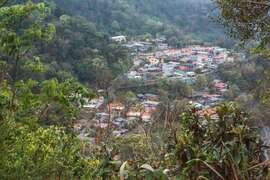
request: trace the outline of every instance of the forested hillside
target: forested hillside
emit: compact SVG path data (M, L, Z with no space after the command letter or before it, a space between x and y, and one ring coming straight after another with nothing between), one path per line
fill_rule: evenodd
M270 97L269 49L270 5L268 0L253 1L237 0L213 0L214 6L208 1L197 0L34 0L0 0L0 180L30 179L91 179L95 180L108 179L187 179L194 180L205 179L240 180L257 179L261 180L270 179L270 162L266 144L260 134L260 126L268 124ZM220 12L219 23L225 26L234 38L238 38L247 50L251 50L248 56L219 46L228 46L231 42L224 34L222 28L211 21L207 15L215 7ZM124 43L115 41L111 36L124 35L128 38ZM268 136L265 141L270 141Z
M122 1L118 0L111 1L103 0L51 0L49 1L35 1L38 2L44 2L50 8L48 16L45 20L55 25L56 31L51 42L45 45L37 42L37 49L47 63L50 64L50 70L46 76L51 77L56 76L63 80L72 76L76 77L81 81L89 84L94 88L104 88L104 85L100 83L100 79L112 79L122 73L127 71L131 64L130 58L127 50L118 44L111 41L110 37L116 35L127 35L131 37L144 36L160 37L165 36L167 43L172 46L179 47L196 43L205 43L210 42L215 44L226 45L231 41L225 41L223 30L210 20L207 16L210 6L208 2L200 1L188 1L184 0L178 1L173 0L167 1L138 1L126 0ZM15 1L22 4L25 0Z
M139 35L147 33L154 35L165 35L170 41L174 41L179 44L190 41L197 41L201 42L204 41L213 42L224 41L225 38L221 27L211 21L207 16L213 7L210 5L210 1L206 1L170 0L166 1L158 0L115 0L111 1L101 0L98 1L94 0L55 0L58 14L65 13L79 15L96 24L100 31L109 33L111 35L123 34L130 35Z
M49 44L39 47L40 53L43 54L44 59L51 64L50 75L64 78L63 73L68 72L76 76L82 81L91 85L94 87L99 86L98 82L105 78L111 77L112 78L117 76L117 75L126 71L130 65L130 60L128 56L128 50L118 44L111 42L108 35L99 31L96 27L94 23L87 21L84 17L75 16L61 15L59 18L53 17L56 30L55 38ZM67 77L69 75L65 73Z
M224 45L230 42L225 40L223 30L209 19L207 15L209 12L210 5L201 1L188 1L184 0L178 1L173 0L167 1L136 1L128 0L122 1L116 0L112 1L102 0L56 0L52 1L45 1L51 9L51 13L47 19L55 25L56 31L55 37L49 44L38 47L45 60L51 65L49 76L57 76L62 79L74 76L96 88L104 88L104 85L99 83L101 79L112 78L126 71L131 65L127 50L115 43L111 42L110 37L115 35L142 36L151 34L152 37L161 36L165 36L169 44L176 47L180 47L189 44L207 42Z

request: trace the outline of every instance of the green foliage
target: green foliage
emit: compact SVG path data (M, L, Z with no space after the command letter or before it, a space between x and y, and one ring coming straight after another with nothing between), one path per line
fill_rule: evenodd
M79 177L89 178L93 172L99 165L99 160L91 157L87 160L83 154L80 142L74 135L69 127L72 127L74 119L77 117L77 113L84 97L92 98L93 93L89 92L86 88L73 78L59 82L56 78L44 80L45 74L49 68L36 54L36 42L52 40L55 29L53 25L44 23L45 17L49 11L43 3L33 3L27 0L27 3L7 6L0 8L0 51L1 60L0 97L0 129L1 133L0 142L0 179L45 179L64 178L71 179Z
M199 88L199 90L204 88L208 86L208 83L209 81L205 75L199 75L197 78L196 85L195 85L198 90Z
M101 166L102 160L97 156L85 156L83 151L85 144L79 141L76 137L69 133L68 134L64 128L55 127L43 128L41 127L35 130L29 129L28 127L15 124L11 121L0 126L2 133L0 147L2 148L0 161L1 167L0 175L1 179L16 179L20 178L27 179L39 179L50 178L48 179L62 178L73 179L79 177L85 179L91 179L96 177L97 171Z
M55 39L45 46L38 47L40 52L52 67L48 76L56 76L58 71L65 71L70 72L75 76L77 76L80 81L88 83L93 87L102 88L99 82L109 77L113 78L122 73L127 71L131 64L131 62L127 54L129 52L125 48L118 44L113 43L105 33L98 31L95 24L80 16L76 17L63 14L59 18L52 16L55 20L56 32Z
M176 156L184 168L182 172L187 178L203 176L208 178L219 177L234 179L238 178L245 179L252 177L264 176L261 168L249 169L251 167L261 162L262 149L262 144L258 135L257 132L249 128L244 114L233 104L226 105L221 105L217 110L219 119L212 119L206 116L204 120L199 118L196 114L192 113L183 115L181 131L178 137Z
M130 179L155 179L153 178L162 179L170 178L183 179L239 179L258 178L263 179L267 177L267 167L268 161L263 162L261 158L263 154L263 147L257 130L249 127L246 115L234 104L225 104L217 107L217 119L206 115L203 118L199 117L196 111L191 109L182 114L180 121L180 127L175 130L170 130L166 131L167 139L165 145L155 149L154 145L157 139L152 139L150 135L131 135L124 137L114 138L106 147L110 150L107 155L112 158L119 155L118 161L124 162L121 167L118 162L117 165L112 161L102 167L103 171L109 172L113 177L120 171L120 178L127 177ZM160 129L153 130L159 133L159 137L161 132ZM175 122L175 126L179 126L179 123Z
M55 120L61 119L63 120L74 119L76 110L79 105L80 98L85 97L87 90L73 79L65 80L64 82L60 83L55 79L43 81L44 74L49 70L48 65L44 64L39 57L34 55L35 45L35 41L45 40L46 41L50 40L53 36L55 29L51 24L44 24L44 21L49 11L47 7L42 3L36 4L29 1L27 3L0 8L0 16L1 20L0 27L1 32L0 41L0 47L2 51L2 55L4 60L2 64L8 67L5 71L6 77L4 76L6 89L10 89L11 96L10 101L6 103L7 110L12 111L15 120L22 122L27 122L48 121L48 115L52 116ZM1 94L6 93L2 90Z
M199 1L177 0L179 1L171 0L167 1L157 0L117 0L111 1L101 0L97 1L93 0L59 0L54 2L59 6L58 12L61 10L74 15L79 15L84 17L88 20L95 23L97 27L103 31L112 35L124 34L129 35L140 35L148 33L152 34L154 36L159 35L163 35L167 37L169 43L173 45L180 46L194 42L201 42L203 41L214 42L218 39L227 39L224 38L222 29L210 21L207 16L208 11L211 7L210 1Z
M39 57L35 57L33 58L35 59L26 61L23 68L25 69L23 70L33 73L44 73L48 71L49 67L49 66L42 63Z
M265 124L269 125L268 119L269 115L268 111L269 107L269 98L268 94L270 86L269 81L269 70L270 64L269 60L261 57L250 57L250 61L236 61L233 63L228 63L219 66L219 70L218 71L219 75L223 81L228 82L229 86L228 90L225 94L225 98L227 99L236 101L244 111L248 112L250 116L250 122L255 125L259 123Z
M33 42L38 39L49 40L51 39L53 34L55 30L53 24L48 24L45 26L42 25L42 22L46 16L48 10L43 3L35 4L29 1L24 5L14 5L9 7L5 7L1 8L0 13L0 17L1 21L0 26L1 38L0 36L1 41L0 42L2 51L9 55L15 54L14 51L20 55L25 52L28 48L32 48Z
M231 36L235 37L240 40L243 44L251 42L256 48L253 52L261 54L261 53L268 56L269 54L267 50L267 45L269 45L269 25L270 21L268 12L270 7L269 1L267 0L256 1L234 0L214 0L220 10L220 16L219 21L226 26L228 32Z
M179 125L178 117L184 110L186 102L176 100L170 103L170 100L182 97L189 97L192 92L191 86L185 86L180 82L161 81L159 86L170 92L162 97L163 103L159 106L160 115L165 122L165 127L161 132L157 125L153 127L142 127L144 133L114 138L105 145L96 148L78 140L72 130L78 112L83 103L85 97L92 98L94 94L72 77L75 73L80 80L100 88L108 88L113 78L127 70L130 64L127 50L120 45L110 41L108 34L117 34L122 32L129 34L146 34L145 38L146 42L161 32L170 39L170 43L177 47L183 45L179 36L188 33L188 42L193 42L195 38L188 31L201 32L201 23L206 21L200 17L204 12L197 6L191 6L198 8L198 16L194 17L194 21L190 21L190 8L181 1L131 1L113 0L87 1L69 0L38 3L20 1L19 5L11 2L0 1L0 129L1 133L0 142L0 179L118 179L120 169L120 179L125 175L132 179L164 179L173 177L183 179L216 178L242 179L266 177L263 170L261 142L256 131L248 127L246 115L233 105L223 105L217 109L218 118L212 118L207 115L203 118L199 118L195 110L184 113ZM129 107L136 100L136 96L131 92L121 95L127 97L122 101ZM239 73L228 72L228 77L240 77ZM180 16L174 16L179 6L183 11ZM67 11L63 13L58 3L62 5ZM161 15L161 7L165 9L166 13ZM46 4L54 8L52 13ZM175 27L187 27L180 31ZM205 80L202 76L200 84L204 84ZM246 67L246 72L250 73L250 68Z
M84 159L80 152L81 150L80 144L77 139L68 134L65 133L64 129L54 127L46 128L39 128L35 130L32 130L25 126L22 126L11 121L0 124L0 128L2 133L0 143L1 150L0 163L1 170L0 171L0 175L1 179L38 179L63 177L64 178L72 178L85 175L89 165L86 159Z

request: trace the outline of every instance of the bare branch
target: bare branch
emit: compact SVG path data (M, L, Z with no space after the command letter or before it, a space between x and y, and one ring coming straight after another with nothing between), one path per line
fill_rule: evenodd
M257 5L265 6L270 7L270 4L265 2L249 1L246 1L247 3Z

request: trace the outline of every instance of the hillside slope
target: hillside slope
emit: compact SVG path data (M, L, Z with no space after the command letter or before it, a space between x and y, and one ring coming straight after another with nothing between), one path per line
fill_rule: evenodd
M149 33L153 35L161 34L166 36L169 38L177 38L178 42L180 40L192 39L195 40L212 42L216 42L220 39L224 40L224 34L222 28L213 23L207 15L211 9L211 5L210 2L197 0L193 1L183 0L169 0L165 1L161 0L114 0L110 1L104 0L54 0L57 6L58 14L64 13L83 16L88 20L96 24L98 29L111 35L125 34L130 35L135 35Z

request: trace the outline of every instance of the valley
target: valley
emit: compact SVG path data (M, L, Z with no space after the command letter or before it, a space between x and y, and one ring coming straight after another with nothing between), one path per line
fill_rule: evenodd
M270 60L270 0L245 1L241 0L75 0L0 0L0 179L7 180L56 180L76 179L89 180L142 180L146 179L181 180L219 179L224 180L270 180L270 120Z
M178 83L190 88L187 92L180 92L184 89L180 87L176 89L180 95L178 98L186 101L185 107L194 107L200 117L208 116L213 119L218 118L216 111L216 107L220 104L226 102L226 93L229 89L229 85L218 78L217 71L219 65L226 63L233 63L235 59L240 59L243 55L224 48L216 47L195 45L177 49L170 47L166 44L164 39L156 39L151 42L127 42L123 35L111 39L116 40L124 46L128 47L132 58L133 64L129 71L115 80L109 89L106 97L105 89L100 89L98 97L90 100L86 100L86 104L83 107L84 118L75 124L76 131L80 133L80 138L84 140L89 140L93 143L101 143L100 140L109 133L113 136L122 136L139 133L143 133L141 127L146 127L159 121L157 114L160 113L160 105L162 102L161 94L157 89L162 81ZM129 95L122 97L115 91L120 91Z

